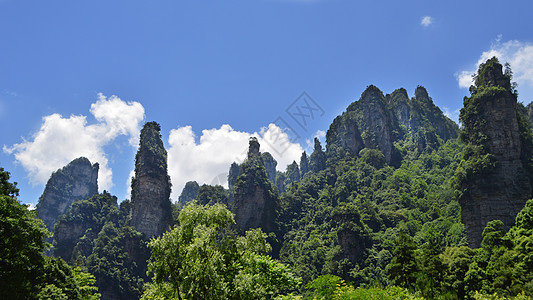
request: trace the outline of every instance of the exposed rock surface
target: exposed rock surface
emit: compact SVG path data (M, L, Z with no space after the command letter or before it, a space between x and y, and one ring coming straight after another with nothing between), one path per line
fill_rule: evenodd
M322 146L319 140L315 136L314 143L314 150L313 152L309 158L309 169L314 172L317 173L325 169L326 167L326 155L322 148Z
M95 239L106 221L111 222L118 222L119 218L119 211L117 203L117 198L105 192L102 194L96 194L85 200L79 200L74 202L68 210L64 214L60 216L55 226L54 245L54 256L63 258L68 262L72 261L72 255L74 248L80 248L77 244L81 246L80 239L85 235L84 239L91 241ZM86 249L76 249L81 254L87 257L91 254L92 250L91 245Z
M362 258L365 251L371 244L371 239L369 238L368 229L361 220L361 218L357 208L348 204L347 206L343 206L337 207L333 213L333 218L340 228L337 232L338 242L342 249L342 257L349 259L349 261L354 262L358 261Z
M236 224L238 229L243 232L248 229L253 228L261 228L266 232L271 232L276 231L275 221L276 217L276 212L279 205L279 201L277 193L274 186L269 179L268 174L265 168L263 159L259 152L259 144L256 138L250 138L248 156L246 160L240 167L240 174L235 182L233 210L234 210Z
M167 152L164 147L161 139L160 130L160 126L155 122L147 122L141 132L139 149L136 156L135 175L132 181L132 188L131 197L132 203L131 220L131 224L148 239L152 237L161 235L168 227L171 223L171 213L170 190L171 192L170 178L167 172Z
M502 65L494 58L480 66L475 86L472 91L472 96L465 99L463 108L460 117L464 125L464 129L461 136L466 145L463 165L465 169L469 166L473 166L469 171L472 176L462 176L463 192L460 199L462 210L462 220L466 227L468 243L472 247L480 247L483 229L489 221L500 220L504 223L505 229L509 229L514 223L516 215L524 206L526 202L531 196L531 184L528 172L522 160L522 151L529 151L523 148L517 114L517 96L511 91L510 77L502 73ZM491 164L480 164L483 159L490 160Z
M228 176L228 185L231 195L233 192L233 188L237 179L240 173L240 165L235 162L233 162L230 167L229 173Z
M263 152L265 153L261 153L261 155L263 159L264 165L269 177L269 179L274 185L276 182L276 170L277 162L269 152Z
M184 207L185 206L197 197L200 187L198 183L195 181L190 181L185 184L185 185L180 196L179 197L178 203L180 207Z
M533 127L533 102L531 102L525 107L526 109L526 113L528 117L528 119L532 127Z
M38 217L44 220L45 224L50 231L54 232L54 225L60 215L64 214L66 210L70 207L75 200L80 199L86 199L98 193L98 183L97 185L99 167L98 163L92 164L86 157L81 157L74 160L64 167L53 173L47 183L44 191L40 198L36 208Z
M306 152L304 151L301 156L300 161L300 166L299 164L300 170L300 174L302 178L309 170L309 159Z
M327 133L327 147L330 152L340 152L341 156L344 156L346 151L351 155L358 155L359 151L364 148L378 149L383 152L388 163L392 162L394 154L394 147L393 143L398 137L398 132L394 130L398 127L396 118L388 107L386 99L382 92L376 87L371 84L363 93L359 100L349 105L346 111L342 115L335 118Z
M438 138L445 141L452 138L456 138L458 134L458 127L453 121L446 117L438 107L434 105L425 88L419 86L415 91L415 97L409 99L405 89L395 90L392 94L384 96L382 92L376 87L371 85L364 91L359 100L349 105L346 112L334 119L327 133L327 150L329 157L342 158L347 155L356 157L363 148L378 149L383 153L388 164L398 165L402 159L394 144L406 133L410 132L416 138L416 142L421 151L429 145L435 145L439 143Z

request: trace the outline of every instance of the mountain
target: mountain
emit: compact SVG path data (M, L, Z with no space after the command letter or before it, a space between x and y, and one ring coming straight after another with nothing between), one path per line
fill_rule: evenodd
M234 198L233 209L236 225L239 231L243 232L251 228L261 228L267 232L273 232L277 230L276 225L276 213L278 209L279 202L277 190L274 185L270 180L269 173L265 167L264 155L259 152L260 146L256 138L252 137L249 142L249 149L247 158L240 166L240 171L234 186Z
M460 113L460 119L464 127L461 133L461 139L465 144L461 165L457 172L459 179L459 198L462 210L462 220L466 227L468 240L471 247L480 247L482 239L482 233L487 223L493 220L501 220L506 231L514 224L517 214L524 206L527 200L532 198L531 173L530 163L532 150L531 133L529 122L529 117L519 110L516 94L513 90L509 74L503 74L503 67L495 57L480 65L475 81L475 85L471 87L471 96L464 99L464 107Z
M47 183L44 191L40 198L36 208L37 216L44 221L46 226L50 231L54 232L54 226L59 216L65 213L75 200L80 199L86 199L98 193L98 177L99 163L92 164L86 157L81 157L74 160L64 167L53 173Z
M369 293L371 299L383 291L392 299L415 294L430 299L471 299L496 294L500 296L533 295L533 273L531 248L533 238L533 188L533 105L525 106L517 102L516 86L511 83L512 73L493 58L480 66L460 115L461 129L434 104L425 87L417 86L412 98L403 87L388 94L371 85L333 121L327 132L325 150L317 137L314 141L314 150L309 156L303 151L299 165L295 160L282 172L276 170L277 163L269 153L261 152L258 140L250 137L247 159L241 164L232 163L228 177L229 190L221 186L201 185L193 181L186 183L177 204L169 203L170 185L167 169L167 153L162 143L159 124L152 122L146 123L142 130L132 183L132 200L117 204L117 199L106 192L75 201L57 219L53 254L94 274L102 296L109 299L139 298L145 288L145 297L159 297L161 292L176 296L181 292L171 289L176 278L197 282L199 288L214 295L220 279L245 285L252 292L257 281L275 291L277 278L259 275L290 272L290 277L302 279L299 287L284 291L277 290L270 295L290 293L319 298L326 290L340 298L357 298L356 293ZM248 278L242 274L243 265L232 265L220 259L224 251L252 266ZM242 246L253 247L259 256L245 256L238 249ZM175 268L207 276L208 281L190 274L174 274ZM149 250L154 245L165 246L156 250L148 264ZM147 285L147 269L154 273L153 281ZM81 171L92 165L88 161L78 165ZM368 286L382 286L377 292ZM193 261L184 269L183 261ZM65 181L65 186L74 185L73 181ZM210 266L199 271L198 266Z
M359 100L350 104L343 114L335 118L328 131L326 136L328 156L338 159L348 156L357 156L362 148L379 149L384 155L387 163L397 167L401 163L402 155L395 144L407 137L413 141L420 152L428 148L435 149L440 145L439 140L445 141L458 137L459 128L455 123L444 115L438 107L434 105L425 88L418 86L415 91L415 97L409 99L405 89L398 89L389 95L385 95L376 87L371 84L362 94Z
M146 239L160 235L167 230L172 221L170 194L171 188L170 179L167 169L167 152L164 148L160 133L160 125L155 122L147 122L141 131L139 149L136 155L135 170L135 175L132 180L132 185L131 200L132 204L131 217L131 225L144 234Z

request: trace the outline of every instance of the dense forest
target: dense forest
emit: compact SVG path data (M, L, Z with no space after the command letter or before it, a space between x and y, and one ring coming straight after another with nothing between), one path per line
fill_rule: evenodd
M317 138L310 156L305 152L283 172L276 170L277 161L267 152L262 152L258 139L250 138L247 159L242 163L229 165L228 188L187 182L177 202L170 202L170 179L167 173L167 153L161 140L159 123L149 122L142 128L130 199L120 201L108 192L98 193L96 187L98 166L81 157L52 175L34 212L17 200L18 190L7 171L0 169L0 294L10 299L459 299L530 299L533 295L533 106L520 104L516 84L512 83L512 71L493 58L480 65L460 113L461 127L445 116L420 85L411 99L404 88L385 94L372 84L338 117L334 119L327 133L325 149Z

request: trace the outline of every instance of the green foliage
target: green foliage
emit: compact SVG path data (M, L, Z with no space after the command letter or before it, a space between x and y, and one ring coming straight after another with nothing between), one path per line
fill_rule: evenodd
M180 207L181 208L185 206L193 200L197 198L198 192L200 188L200 187L196 181L190 181L185 184L185 185L180 196L179 195L178 203Z
M220 185L214 186L204 184L199 188L198 193L196 197L198 204L203 205L213 205L217 203L228 205L229 203L229 196L228 191L221 186Z
M409 235L401 232L400 234L395 242L395 246L393 252L394 257L388 265L387 270L391 280L393 281L395 285L406 288L414 288L416 281L416 275L419 270L415 258L415 251L417 246Z
M292 275L287 267L267 256L271 246L266 242L266 235L259 229L250 230L246 232L246 236L237 236L231 232L230 227L234 222L233 214L221 204L216 204L212 206L203 206L192 203L183 209L179 216L179 225L166 233L162 237L154 239L149 243L152 253L149 264L149 271L154 274L153 283L149 284L142 299L264 299L269 298L287 289L293 289L298 283L298 279Z
M42 276L45 262L42 252L47 248L47 244L42 239L51 235L44 227L42 220L35 218L35 211L29 211L26 206L21 204L13 197L6 195L0 195L0 289L4 295L9 295L15 299L22 299L27 298L34 293L40 281L39 276Z
M15 182L13 183L9 182L10 175L11 174L3 169L5 168L0 167L0 195L3 195L11 197L17 197L20 190L16 187L17 183Z
M118 207L116 198L105 191L86 200L75 201L65 214L61 216L56 224L56 238L54 242L54 254L63 258L72 264L83 267L95 276L95 281L101 292L119 296L123 298L139 298L142 293L144 284L147 278L146 274L149 252L141 234L132 227L127 226L131 205L130 201L123 201Z
M314 143L314 150L310 157L309 158L309 170L315 172L313 173L318 173L326 168L326 155L322 148L320 141L315 136Z
M345 159L336 163L334 168L329 168L317 174L310 174L291 186L281 197L282 212L280 218L284 240L280 255L281 261L290 265L294 272L307 283L321 275L332 274L351 281L357 286L369 286L377 281L383 284L391 283L385 267L391 262L397 237L402 232L414 237L415 242L422 245L430 240L429 231L439 231L442 246L461 246L466 244L464 227L460 222L460 207L455 199L451 179L460 159L461 145L451 139L436 150L420 153L405 160L399 168L395 169L384 163L382 153L374 149L364 149L358 159ZM410 282L416 281L416 276Z
M155 122L147 122L143 127L140 136L139 149L136 155L135 162L135 172L136 176L147 175L155 177L166 176L170 180L167 174L167 152L164 147L161 137L160 131L161 129L159 124ZM137 181L135 177L132 180L132 188L133 190Z
M147 279L146 273L147 267L147 261L150 255L145 242L141 234L132 227L127 226L117 227L113 223L109 222L103 226L97 237L92 243L94 247L91 254L87 257L85 265L91 273L95 275L97 285L102 292L110 292L124 299L136 299L140 297L142 293L144 284Z
M28 210L27 206L20 204L15 197L18 191L13 184L9 183L9 174L1 169L0 174L2 190L0 197L0 290L3 296L7 296L11 299L97 299L99 295L92 279L92 275L73 269L61 259L47 257L42 253L50 246L43 240L52 234L45 228L42 220L36 218L35 211Z
M246 229L260 227L267 232L274 233L278 231L276 221L279 208L279 196L278 191L270 179L264 164L263 158L259 153L259 144L251 138L250 143L249 156L240 166L240 173L235 182L233 191L234 199L230 206L237 215L248 206L248 201L255 199L260 199L264 206L261 209L260 216L256 218L241 219L237 224L238 229L243 233ZM254 147L258 147L254 151Z
M415 294L410 292L406 289L394 286L385 288L378 288L374 287L370 288L359 288L355 289L351 286L346 284L340 277L331 275L324 275L319 277L307 285L306 299L322 299L326 300L343 299L366 299L370 300L379 299L383 300L412 299L424 299ZM281 300L285 298L277 298Z
M81 200L75 201L65 213L59 217L55 226L56 238L54 241L54 255L60 257L71 263L82 256L88 256L91 250L79 243L80 239L82 242L86 239L93 239L100 231L106 222L110 222L123 225L126 221L126 215L120 213L117 203L117 198L104 191L102 194L98 194L86 200ZM60 235L58 232L63 228L68 231ZM67 235L67 239L63 238L63 235Z

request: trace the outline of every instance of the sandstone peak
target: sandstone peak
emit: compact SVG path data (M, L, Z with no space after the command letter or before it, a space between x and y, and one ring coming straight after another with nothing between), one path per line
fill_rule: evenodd
M161 139L160 128L159 124L155 122L147 122L141 131L139 149L136 156L135 171L135 175L132 181L131 202L132 200L131 224L148 239L154 236L159 236L170 226L171 220L171 212L170 193L171 189L170 178L167 172L167 152L164 147Z
M63 214L72 204L76 200L86 199L98 193L98 177L99 163L92 164L86 157L81 157L72 161L66 166L53 173L47 183L44 191L40 198L36 208L38 217L44 220L45 224L50 231L54 232L54 226L59 216Z

